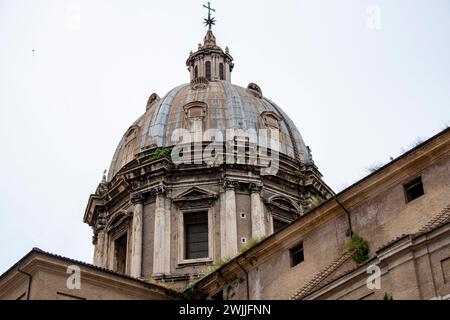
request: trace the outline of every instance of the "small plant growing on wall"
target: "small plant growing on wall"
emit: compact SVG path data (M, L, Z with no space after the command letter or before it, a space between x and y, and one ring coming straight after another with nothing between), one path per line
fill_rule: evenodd
M353 254L353 258L358 264L362 263L368 259L369 257L369 246L367 241L355 233L351 238L351 239L347 244L345 249L349 252L354 252Z
M305 176L306 175L299 170L295 170L297 171L294 171L294 176L300 179L303 179Z
M386 291L383 298L383 300L393 300L393 295L389 295Z
M157 160L170 155L172 151L172 148L160 147L158 147L152 154L149 158L150 162L151 161Z

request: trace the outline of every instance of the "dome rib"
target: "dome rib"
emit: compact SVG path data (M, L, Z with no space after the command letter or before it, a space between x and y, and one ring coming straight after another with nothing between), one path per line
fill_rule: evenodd
M187 128L187 121L183 107L190 102L201 101L207 104L206 118L204 119L203 130L212 129L217 129L223 132L224 138L227 129L233 128L246 130L251 129L255 130L267 129L262 116L263 112L272 112L280 118L280 152L288 156L299 160L304 163L310 162L306 146L296 126L278 105L265 97L261 98L257 97L248 89L234 85L226 81L211 81L206 89L193 89L190 84L185 84L175 87L157 103L147 110L134 124L139 126L138 136L132 141L127 141L125 136L121 139L113 157L108 175L109 182L121 168L134 158L135 154L149 147L168 147L172 145L171 137L174 130Z

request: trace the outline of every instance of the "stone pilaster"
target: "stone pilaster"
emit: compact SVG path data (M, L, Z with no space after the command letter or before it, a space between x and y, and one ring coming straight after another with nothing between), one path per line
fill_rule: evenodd
M107 244L108 239L106 231L104 229L100 229L102 230L99 230L96 238L97 238L94 250L94 265L99 267L106 268L108 267L108 242Z
M108 245L107 241L108 241L107 233L105 229L106 220L105 217L106 213L102 210L99 214L97 222L94 228L94 235L93 239L94 249L94 259L93 263L97 266L107 268L108 256L108 250L107 252Z
M253 183L250 185L251 201L251 226L252 226L251 230L253 239L257 239L262 237L266 235L264 205L262 201L260 193L261 194L262 186L258 184Z
M139 194L132 197L132 202L134 205L132 222L131 231L131 243L130 272L130 276L137 278L140 278L142 275L142 253L143 231L143 207L144 197Z
M165 187L159 186L152 190L152 194L156 197L155 202L154 236L153 261L153 275L157 276L171 273L170 272L170 215L166 207Z
M221 228L224 236L222 237L221 246L221 256L226 258L230 258L236 255L238 251L237 240L237 229L236 208L235 189L238 185L238 182L230 180L225 180L224 185L225 193L221 200L223 201L221 208Z

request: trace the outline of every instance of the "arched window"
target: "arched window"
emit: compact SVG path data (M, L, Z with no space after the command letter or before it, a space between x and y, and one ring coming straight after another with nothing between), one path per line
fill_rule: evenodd
M197 79L198 77L198 66L195 66L194 71L194 79Z
M220 80L225 80L224 71L224 67L223 63L220 63L219 66L219 76Z
M208 81L211 81L211 62L209 61L208 60L205 64L205 69L206 77Z

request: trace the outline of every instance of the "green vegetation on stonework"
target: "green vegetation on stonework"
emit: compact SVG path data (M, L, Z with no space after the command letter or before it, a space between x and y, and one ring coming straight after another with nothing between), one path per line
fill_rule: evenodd
M367 241L358 235L354 234L351 239L346 245L346 250L349 252L354 252L352 257L358 264L362 263L368 259L369 257L369 246Z
M303 179L305 176L306 175L299 170L295 170L294 172L294 176L300 179Z
M389 295L386 291L383 298L383 300L393 300L393 295Z
M170 155L172 151L172 148L162 147L158 147L152 154L149 158L148 160L152 161L157 160Z

